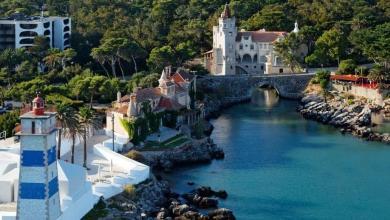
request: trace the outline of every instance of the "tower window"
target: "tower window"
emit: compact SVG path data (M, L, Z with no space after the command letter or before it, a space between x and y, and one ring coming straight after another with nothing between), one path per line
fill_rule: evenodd
M31 133L34 134L35 134L35 121L32 121L31 128Z
M243 44L240 44L239 47L240 50L244 49L243 48Z
M254 45L252 43L250 46L251 51L252 50L254 49Z

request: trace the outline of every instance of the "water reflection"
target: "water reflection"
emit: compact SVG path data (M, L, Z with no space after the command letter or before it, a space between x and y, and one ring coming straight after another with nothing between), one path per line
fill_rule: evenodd
M252 104L259 106L265 106L269 108L271 108L275 106L279 101L279 96L276 90L271 88L261 88L254 90L254 91L252 95L252 101L251 99Z

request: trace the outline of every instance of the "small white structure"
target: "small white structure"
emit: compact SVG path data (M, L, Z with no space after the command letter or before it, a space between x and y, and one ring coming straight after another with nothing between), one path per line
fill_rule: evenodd
M16 48L29 47L33 46L34 37L39 36L45 36L51 48L56 48L63 50L70 47L71 23L71 19L68 17L54 17L32 16L27 16L23 14L17 13L5 18L0 18L0 50L8 48Z
M231 16L229 6L226 4L223 12L220 17L218 26L213 26L213 48L204 54L204 64L211 74L216 75L256 74L292 73L291 68L283 64L282 60L274 50L274 43L281 40L288 35L288 32L272 31L267 31L263 29L255 31L244 31L246 30L237 31L236 22L235 17ZM298 54L303 57L307 54L307 46L302 44ZM299 31L298 23L296 21L293 33L298 33Z

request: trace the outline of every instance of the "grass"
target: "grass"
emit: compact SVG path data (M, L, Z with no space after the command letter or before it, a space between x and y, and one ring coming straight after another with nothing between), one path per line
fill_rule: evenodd
M174 148L183 144L189 140L186 136L182 134L179 134L175 136L166 140L166 141L160 143L155 141L148 141L145 145L145 147L141 150L144 151L157 151L169 149Z

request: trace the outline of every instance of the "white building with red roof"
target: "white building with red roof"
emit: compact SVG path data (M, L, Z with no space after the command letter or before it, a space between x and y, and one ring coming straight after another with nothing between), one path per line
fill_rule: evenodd
M122 125L121 121L124 119L128 120L143 116L142 108L144 103L149 103L152 112L176 111L185 110L191 112L190 108L191 102L190 93L195 77L185 71L181 71L179 70L172 74L171 68L168 67L163 70L159 81L159 86L154 88L148 88L138 89L131 94L122 97L120 93L118 93L117 100L114 104L114 108L109 111L106 119L107 123L106 130L106 134L111 136L113 128L114 126L115 139L120 143L126 143L130 141L127 131ZM186 117L179 117L178 120L179 123L187 121ZM114 117L114 123L112 123L112 117Z
M292 73L291 68L283 64L282 60L274 51L273 47L274 43L283 39L289 32L267 31L264 29L253 31L237 30L235 17L231 16L230 10L228 5L225 5L225 8L219 19L219 25L213 27L213 49L205 53L205 65L211 74L216 75L254 74L265 74L288 73ZM292 32L296 33L300 32L296 21L294 30ZM303 48L303 56L307 54L307 49Z

